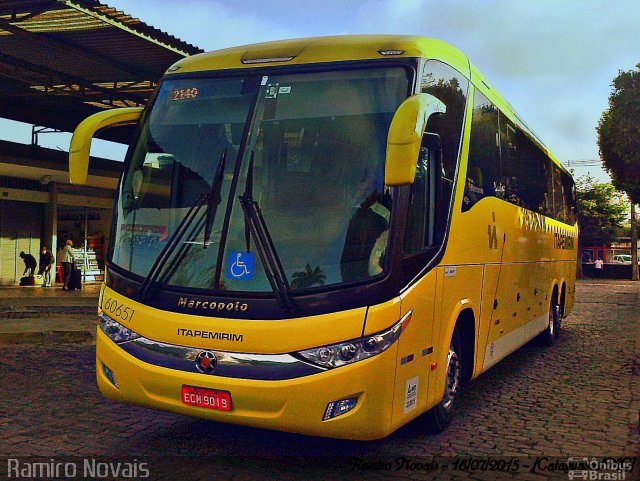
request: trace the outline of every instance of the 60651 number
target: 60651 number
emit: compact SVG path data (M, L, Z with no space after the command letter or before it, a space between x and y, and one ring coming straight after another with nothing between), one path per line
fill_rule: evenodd
M116 299L111 298L104 301L102 307L104 311L110 314L115 316L124 321L131 321L135 312L133 308L127 307L123 303L118 303Z

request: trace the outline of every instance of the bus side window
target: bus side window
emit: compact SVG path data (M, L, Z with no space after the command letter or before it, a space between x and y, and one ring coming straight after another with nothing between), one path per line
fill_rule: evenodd
M564 196L563 199L566 216L565 222L572 225L574 224L576 220L577 210L575 196L575 186L570 176L562 172L562 179Z
M552 195L555 207L553 216L558 220L565 222L565 217L564 213L565 209L565 205L563 191L563 186L561 176L561 172L559 168L554 164L552 167L553 178L552 179Z
M456 173L464 121L465 110L469 81L460 73L450 66L442 62L434 60L429 60L424 64L421 82L421 92L433 95L446 105L446 112L429 118L425 131L438 136L439 164L435 197L434 214L432 218L433 234L433 247L440 243L444 238L453 191L453 183ZM427 246L423 245L423 252Z
M516 174L519 180L518 185L519 190L518 195L522 206L530 210L543 214L547 213L546 203L547 201L547 170L545 167L547 163L545 154L525 131L518 127L515 136L516 151L515 162L515 168Z
M429 120L426 131L438 134L441 140L442 148L442 156L445 179L453 181L457 164L464 117L464 113L469 82L464 76L448 65L439 61L431 60L424 63L421 91L433 95L444 103L447 109L445 114L432 116Z
M480 91L476 90L474 98L474 105L471 130L465 191L462 204L462 212L466 212L484 197L496 195L496 190L500 190L499 176L500 172L500 158L498 124L498 109Z
M431 116L426 126L420 156L418 160L415 180L410 189L410 202L405 232L404 247L405 259L403 277L408 281L417 275L443 240L446 229L453 190L453 182L456 174L468 87L468 80L460 73L448 65L439 61L429 60L424 64L421 82L421 93L430 93L446 105L446 113Z
M441 162L440 157L441 153L439 136L435 134L425 133L417 165L415 181L411 186L411 196L404 243L404 251L406 255L420 254L435 244L435 212L438 180L442 175L438 175L441 168Z
M502 199L516 205L523 205L519 193L519 177L516 162L516 157L517 149L515 140L516 128L515 124L508 119L501 111L499 117L500 160L501 183L504 188Z

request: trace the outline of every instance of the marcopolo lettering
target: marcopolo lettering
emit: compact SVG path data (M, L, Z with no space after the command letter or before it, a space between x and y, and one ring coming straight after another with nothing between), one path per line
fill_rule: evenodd
M243 334L228 333L220 332L205 331L201 330L196 330L181 328L177 328L177 335L188 337L194 337L206 339L220 340L224 340L238 342L243 342Z
M182 307L188 309L199 309L222 312L244 312L248 310L248 304L237 301L233 302L215 301L210 301L185 297L180 297L177 303L178 307Z

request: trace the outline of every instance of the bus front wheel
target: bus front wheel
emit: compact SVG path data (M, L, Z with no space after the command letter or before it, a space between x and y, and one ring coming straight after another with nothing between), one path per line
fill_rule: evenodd
M443 398L441 402L425 414L425 419L427 430L433 433L437 433L441 432L449 425L459 398L463 372L461 343L457 331L454 334L447 356L445 380L445 390Z

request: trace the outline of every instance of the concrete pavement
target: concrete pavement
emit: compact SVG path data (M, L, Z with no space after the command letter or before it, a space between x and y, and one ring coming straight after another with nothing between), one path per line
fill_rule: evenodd
M0 344L46 343L55 342L92 342L95 336L96 315L99 290L99 284L88 284L80 291L64 291L59 287L45 288L37 286L21 287L0 287Z

